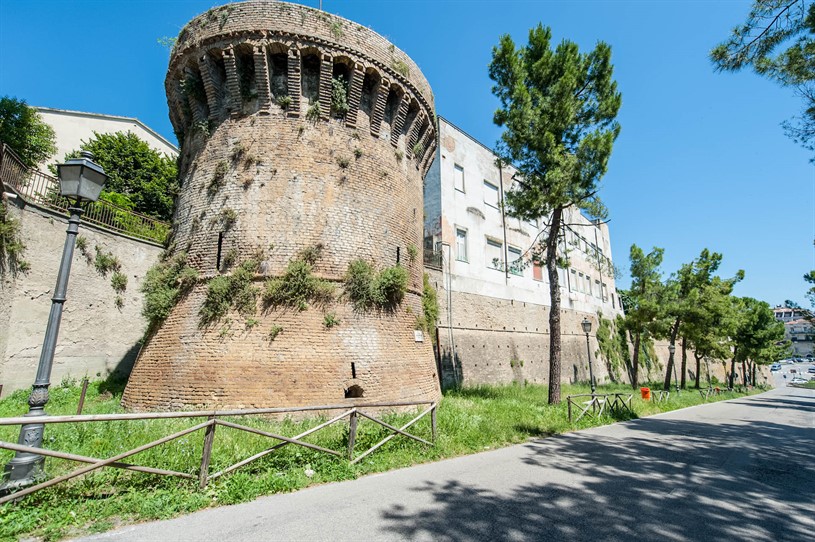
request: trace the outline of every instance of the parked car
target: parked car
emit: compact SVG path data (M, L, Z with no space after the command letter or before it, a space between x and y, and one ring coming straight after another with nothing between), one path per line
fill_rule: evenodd
M807 382L808 381L803 378L799 377L795 377L790 380L791 385L792 384L806 384Z
M808 372L811 373L815 373L815 366L811 366L808 368Z
M773 363L770 368L771 372L779 371L781 368L781 364L777 362L775 363Z

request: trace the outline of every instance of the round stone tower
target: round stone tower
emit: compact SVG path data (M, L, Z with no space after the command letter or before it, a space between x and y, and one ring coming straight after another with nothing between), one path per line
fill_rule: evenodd
M436 131L432 91L414 61L380 35L353 22L308 7L280 2L251 1L214 8L184 26L172 53L165 83L171 120L181 142L180 187L170 255L195 270L198 277L178 300L165 320L151 332L138 357L122 400L126 407L137 409L172 409L198 406L239 408L333 404L354 401L436 400L440 393L430 338L416 333L422 313L422 182L435 153ZM343 284L350 262L365 260L377 271L398 266L407 271L408 280L402 301L387 308L357 306ZM261 293L271 280L280 287L292 261L311 261L311 279L334 288L334 296L292 305L265 303ZM249 301L245 281L237 294L230 279L249 270ZM207 308L219 302L228 309L214 317ZM222 297L212 299L216 280Z

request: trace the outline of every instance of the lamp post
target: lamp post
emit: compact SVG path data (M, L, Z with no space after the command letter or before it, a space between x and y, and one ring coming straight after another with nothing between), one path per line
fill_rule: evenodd
M676 349L675 345L672 343L668 345L669 355L669 363L672 365L674 376L675 389L678 395L679 392L679 382L677 376L676 364L674 358L674 356Z
M593 396L596 391L596 387L593 372L591 355L590 351L589 334L591 330L591 323L585 316L581 324L582 328L586 336L587 346L587 350L589 365L590 380L591 392Z
M44 424L38 423L35 418L45 416L45 406L49 399L50 376L66 293L74 249L81 216L84 211L80 206L81 201L96 202L108 177L100 166L93 162L93 155L89 152L83 151L80 158L71 159L57 166L61 196L72 200L72 206L68 208L70 216L63 252L35 380L28 400L29 412L25 415L32 418L32 422L22 425L18 441L19 445L37 448L41 447L43 438ZM3 475L4 481L0 488L0 492L5 493L33 484L43 476L44 457L35 453L18 451L12 460L6 464Z

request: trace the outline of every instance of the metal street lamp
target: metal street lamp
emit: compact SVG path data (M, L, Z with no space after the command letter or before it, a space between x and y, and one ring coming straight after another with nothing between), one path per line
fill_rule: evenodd
M586 336L587 346L587 351L589 364L590 380L591 392L593 396L596 391L596 386L593 374L592 361L590 350L589 335L592 325L590 321L585 317L581 323L582 328Z
M105 183L108 178L101 167L93 162L93 155L89 152L83 151L80 158L71 159L57 166L60 186L60 196L73 200L69 212L68 228L58 275L35 380L32 391L28 399L29 411L25 416L32 417L32 423L22 425L18 441L19 445L37 448L42 446L44 424L35 422L36 418L46 415L44 408L49 398L50 377L70 271L75 244L81 216L84 211L80 206L82 201L92 202L97 200ZM3 475L4 482L0 487L0 493L6 493L32 484L44 475L44 457L35 453L18 451L10 462L6 464Z
M671 364L673 368L675 388L677 395L679 392L679 381L677 377L676 362L675 364L674 356L676 349L675 345L672 343L668 345L669 353L669 364Z

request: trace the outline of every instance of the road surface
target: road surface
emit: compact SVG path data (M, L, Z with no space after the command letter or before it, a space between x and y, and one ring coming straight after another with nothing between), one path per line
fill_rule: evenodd
M757 396L695 407L652 417L571 433L498 450L259 499L251 503L205 510L172 520L132 526L84 539L90 541L202 540L233 541L280 540L326 541L411 540L446 541L529 540L622 540L716 541L721 540L782 541L812 540L815 532L815 391L785 387Z

